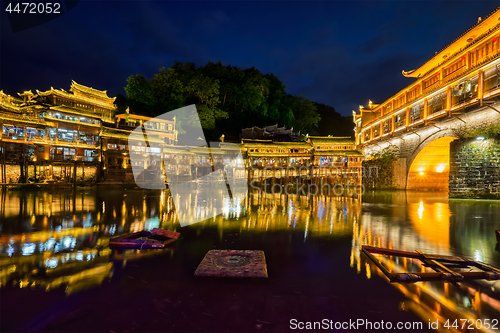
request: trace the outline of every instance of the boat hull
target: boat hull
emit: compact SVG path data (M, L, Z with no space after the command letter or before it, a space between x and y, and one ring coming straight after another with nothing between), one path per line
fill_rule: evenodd
M110 249L160 249L165 248L166 245L176 240L171 238L145 231L140 232L134 233L121 236L110 239L109 243Z

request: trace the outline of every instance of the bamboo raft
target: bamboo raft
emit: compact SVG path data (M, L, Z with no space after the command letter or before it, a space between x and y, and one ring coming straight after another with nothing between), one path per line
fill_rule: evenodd
M179 238L180 233L166 230L162 229L155 228L150 232L146 231L142 231L134 233L124 235L109 239L109 245L111 249L161 249L170 243L174 241Z
M412 252L394 250L363 245L362 250L373 263L389 278L390 282L405 283L412 283L422 281L443 281L455 283L465 280L485 279L488 280L500 280L500 269L483 263L456 256L447 256L426 254L420 251ZM436 272L412 272L394 273L389 271L372 253L380 254L397 257L403 257L420 260L426 266L431 268ZM472 269L475 268L480 271L456 271L452 269L464 269L466 268Z

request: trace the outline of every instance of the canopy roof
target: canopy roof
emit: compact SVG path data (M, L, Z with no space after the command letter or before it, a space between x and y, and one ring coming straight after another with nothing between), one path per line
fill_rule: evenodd
M497 27L500 16L500 7L496 9L483 19L479 19L478 22L438 52L432 57L414 70L406 71L402 72L404 76L418 78L423 77L437 67L453 59L466 48L476 43L491 33L492 29Z

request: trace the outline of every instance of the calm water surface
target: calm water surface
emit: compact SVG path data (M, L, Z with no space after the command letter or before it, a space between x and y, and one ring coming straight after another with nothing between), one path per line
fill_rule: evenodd
M500 229L500 201L448 199L445 193L368 192L361 199L330 196L302 196L253 192L248 197L226 202L220 216L181 228L175 213L174 204L182 204L165 191L147 191L135 189L99 189L26 192L0 191L0 290L43 290L50 293L63 288L68 296L83 290L99 288L116 277L116 254L107 247L110 238L122 234L158 227L181 232L181 238L169 249L144 251L128 250L118 254L122 258L139 261L155 257L184 263L176 266L180 274L190 275L209 249L262 249L266 254L269 276L285 283L292 279L314 281L308 290L312 293L322 294L321 280L330 277L344 275L343 286L354 290L371 279L389 285L377 268L360 253L361 244L411 251L418 250L433 254L464 256L500 267L500 254L494 233L494 229ZM400 291L406 299L399 307L417 314L424 322L438 318L443 321L464 318L500 319L500 282L477 281L455 285L438 282L423 282L408 285L394 284L390 287ZM393 271L420 269L417 263L392 259L386 262ZM201 202L192 207L188 214L202 215L209 202ZM192 200L197 203L195 191Z

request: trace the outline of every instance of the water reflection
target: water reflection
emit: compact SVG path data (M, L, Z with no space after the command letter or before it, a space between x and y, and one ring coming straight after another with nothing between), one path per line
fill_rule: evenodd
M368 279L374 274L385 279L385 275L370 261L358 251L362 245L366 245L411 251L420 250L430 254L455 255L473 258L499 267L500 259L499 253L495 251L495 241L494 230L499 228L496 217L500 212L500 201L448 200L445 193L427 193L397 192L377 193L373 192L368 194L363 205L362 223L354 226L351 263L359 272L364 271ZM402 306L412 310L426 320L439 320L444 331L443 325L449 318L451 323L456 319L485 319L500 318L500 281L478 280L456 284L441 282L421 282L413 284L393 284L409 299ZM391 272L416 271L431 271L417 260L394 258L381 258Z
M117 277L117 272L128 262L150 256L172 255L178 251L191 251L189 240L200 235L210 238L215 247L226 241L232 244L237 234L252 244L259 244L266 235L284 234L299 238L300 243L336 242L341 239L352 239L349 258L345 259L346 266L350 261L352 269L365 273L367 279L385 278L378 269L360 254L361 244L411 251L420 250L426 253L463 256L500 266L500 253L494 250L496 243L494 230L499 229L500 201L450 200L442 193L371 192L360 198L320 195L308 196L258 191L223 199L222 204L212 202L218 198L198 200L196 192L191 193L191 203L182 214L191 214L194 219L203 219L207 207L220 207L222 214L182 228L173 206L183 201L177 196L172 197L167 190L94 189L92 190L48 192L0 192L0 269L0 287L54 289L63 286L68 294L101 284ZM435 282L423 282L407 285L394 284L408 299L400 307L412 310L424 319L473 318L500 318L500 282L475 281L457 285ZM117 235L151 229L156 227L177 231L188 236L175 247L164 250L129 250L121 252L112 251L107 247L110 238ZM393 270L422 270L426 268L408 258L390 259L386 264ZM275 250L298 245L276 241Z

